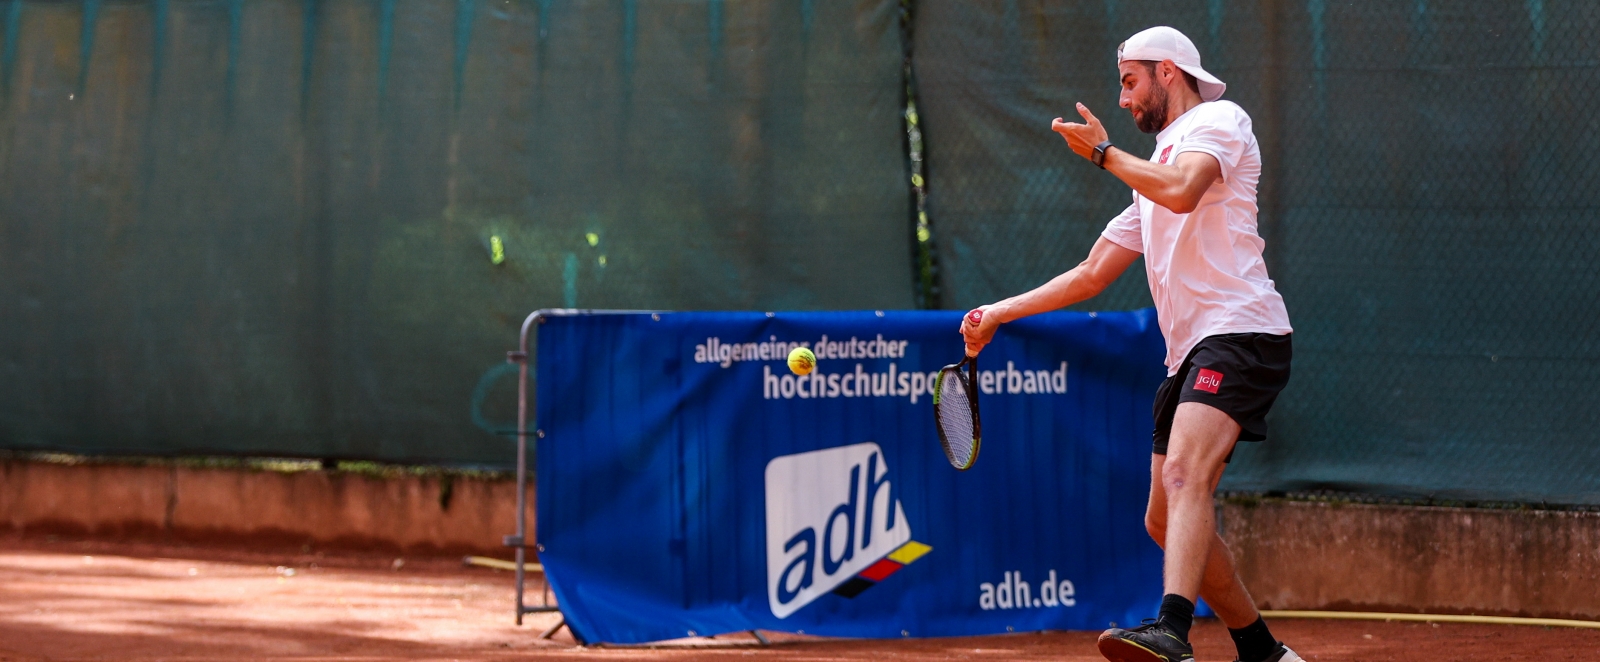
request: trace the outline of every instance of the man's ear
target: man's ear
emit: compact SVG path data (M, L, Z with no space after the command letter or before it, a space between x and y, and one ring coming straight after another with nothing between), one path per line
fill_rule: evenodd
M1174 77L1178 75L1179 70L1172 60L1168 59L1160 62L1161 83L1165 86L1171 84Z

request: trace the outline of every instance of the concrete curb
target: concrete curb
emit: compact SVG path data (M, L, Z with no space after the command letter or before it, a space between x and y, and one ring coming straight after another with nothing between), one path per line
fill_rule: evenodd
M1222 509L1223 534L1235 556L1241 577L1262 610L1312 610L1468 614L1584 620L1600 620L1600 512L1447 508L1265 500L1251 504L1225 503Z
M23 532L43 532L108 537L164 536L181 539L273 541L324 546L389 549L417 553L502 555L501 537L515 529L515 485L512 479L435 475L376 476L335 471L278 472L243 468L191 468L172 465L66 464L14 459L0 461L0 526ZM530 494L530 522L534 510Z

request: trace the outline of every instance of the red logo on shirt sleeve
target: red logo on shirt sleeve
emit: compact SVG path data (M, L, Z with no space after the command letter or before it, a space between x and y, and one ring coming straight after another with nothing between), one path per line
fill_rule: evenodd
M1159 161L1160 164L1166 164L1173 148L1173 146L1169 145L1162 152Z
M1222 373L1217 372L1207 369L1200 369L1195 383L1193 387L1196 390L1205 391L1213 394L1217 394L1221 383L1224 377Z

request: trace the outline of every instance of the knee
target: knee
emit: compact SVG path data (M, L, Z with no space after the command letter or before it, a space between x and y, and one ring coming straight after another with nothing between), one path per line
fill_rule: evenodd
M1163 469L1161 481L1164 489L1169 499L1192 492L1198 487L1200 482L1200 474L1190 463L1181 461L1173 461L1170 457Z

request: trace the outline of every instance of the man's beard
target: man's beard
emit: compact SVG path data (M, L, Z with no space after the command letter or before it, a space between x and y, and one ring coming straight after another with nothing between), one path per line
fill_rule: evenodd
M1138 109L1141 111L1136 120L1137 127L1143 132L1149 134L1159 133L1167 123L1169 98L1165 89L1158 85L1151 85L1150 92L1145 103L1138 104Z

